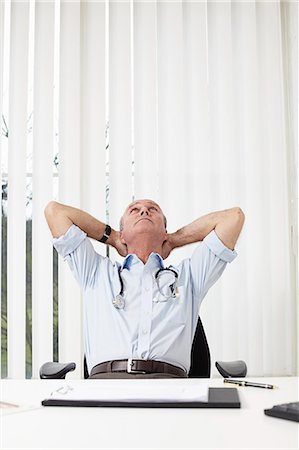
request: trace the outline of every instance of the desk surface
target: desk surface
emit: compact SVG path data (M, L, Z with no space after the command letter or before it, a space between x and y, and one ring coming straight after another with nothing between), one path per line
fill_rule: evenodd
M298 423L265 416L263 410L277 404L298 400L298 378L289 378L252 378L248 380L271 383L278 386L278 389L272 390L247 387L238 387L242 409L147 409L125 408L90 408L44 407L40 406L41 400L48 397L50 393L60 387L65 380L1 380L1 400L35 408L1 417L1 449L88 449L193 449L197 448L226 449L249 449L258 448L285 449L298 448ZM154 383L204 383L208 381L209 386L223 387L223 380L219 378L209 380L191 379L149 380ZM69 380L70 384L78 386L82 383L116 383L123 380ZM142 383L144 380L124 380L129 383Z

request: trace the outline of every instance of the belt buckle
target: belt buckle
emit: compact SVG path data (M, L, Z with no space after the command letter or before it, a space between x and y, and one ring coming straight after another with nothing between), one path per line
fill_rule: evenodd
M146 374L146 372L144 371L137 370L133 368L134 363L132 358L129 358L127 361L127 373L133 373Z

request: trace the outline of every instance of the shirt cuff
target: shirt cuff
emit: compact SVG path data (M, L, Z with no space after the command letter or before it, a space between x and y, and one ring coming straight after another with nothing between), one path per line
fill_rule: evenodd
M235 250L232 250L226 247L219 238L214 230L212 230L204 239L203 241L206 245L211 251L212 253L222 260L229 263L233 261L236 258L237 254Z
M66 233L58 238L53 238L52 241L54 247L61 256L65 259L68 255L76 250L76 249L83 241L86 238L87 234L80 229L80 228L73 224L67 231Z

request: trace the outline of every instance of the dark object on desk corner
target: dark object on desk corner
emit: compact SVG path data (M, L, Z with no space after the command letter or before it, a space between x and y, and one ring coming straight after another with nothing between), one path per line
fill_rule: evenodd
M69 363L47 362L41 366L40 371L40 378L43 379L65 379L66 374L71 371L75 370L76 366L77 365L73 362Z
M292 402L288 403L275 405L272 408L264 410L265 415L278 418L299 422L299 402Z
M225 378L236 377L245 377L247 373L247 367L245 362L241 360L237 360L239 361L229 361L231 362L217 361L216 360L215 365L220 374Z

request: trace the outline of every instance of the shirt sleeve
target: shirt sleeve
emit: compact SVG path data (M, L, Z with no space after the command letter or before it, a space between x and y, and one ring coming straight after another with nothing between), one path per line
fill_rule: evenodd
M236 258L237 254L235 250L231 250L225 246L219 238L213 229L197 247L191 257L190 263L193 288L196 295L200 296L200 301L202 300L210 288L220 277L224 270L227 264L232 262Z
M87 234L80 229L80 228L73 224L66 233L58 238L53 238L52 242L54 247L61 256L68 262L69 266L80 286L84 289L93 284L94 282L101 263L105 258L98 254L94 249L93 245L87 237Z

